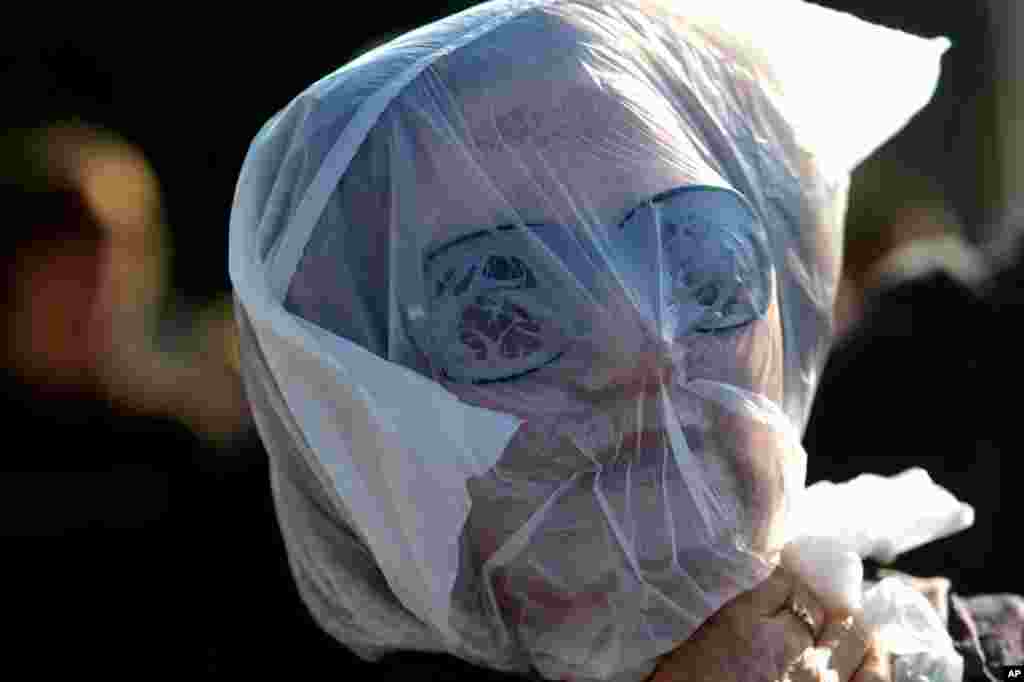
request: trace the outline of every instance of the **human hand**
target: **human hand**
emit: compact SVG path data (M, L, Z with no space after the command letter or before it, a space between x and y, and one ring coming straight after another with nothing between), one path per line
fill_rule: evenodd
M884 645L869 632L858 614L827 609L808 587L792 572L780 567L758 588L741 595L720 609L686 641L662 658L650 682L891 682L888 657Z

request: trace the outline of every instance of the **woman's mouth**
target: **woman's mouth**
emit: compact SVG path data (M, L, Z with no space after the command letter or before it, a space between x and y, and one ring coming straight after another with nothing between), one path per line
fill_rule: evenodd
M626 433L621 440L618 447L618 451L628 453L639 450L641 448L651 448L663 443L667 442L667 435L664 431L658 430L645 430Z

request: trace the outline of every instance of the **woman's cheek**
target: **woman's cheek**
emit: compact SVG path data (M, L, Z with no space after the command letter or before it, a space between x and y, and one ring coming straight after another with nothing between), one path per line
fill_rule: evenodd
M679 342L685 347L686 380L704 379L732 385L763 396L780 405L783 401L784 356L782 342L781 327L778 316L778 307L773 303L764 317L737 329L705 333L694 333Z
M752 327L746 330L721 332L697 336L687 340L686 369L685 375L687 380L704 379L723 383L765 396L775 402L781 402L781 364L768 334L763 330Z
M520 576L516 581L512 580L506 568L498 568L491 575L491 584L502 620L510 626L522 625L527 618L540 619L550 626L576 621L584 622L593 609L607 607L609 594L598 591L583 591L569 597L556 589L539 576L533 575ZM496 534L488 530L483 530L476 533L477 547L482 564L496 552L500 545L500 540ZM518 584L518 590L514 586L514 582Z
M743 416L721 409L712 417L715 445L727 468L735 479L739 505L745 514L745 524L753 549L758 552L769 553L779 549L784 541L784 522L788 496L795 493L788 488L797 481L792 472L805 470L803 450L773 426L749 416Z

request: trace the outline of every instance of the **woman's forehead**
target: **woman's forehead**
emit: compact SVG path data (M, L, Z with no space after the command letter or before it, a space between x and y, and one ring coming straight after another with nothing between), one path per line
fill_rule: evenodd
M666 189L693 184L723 184L716 172L679 162L687 150L649 129L617 94L600 87L580 65L564 65L559 71L538 75L525 74L489 85L449 88L446 106L426 116L439 116L446 120L424 119L424 107L417 105L415 88L406 104L423 155L415 177L422 198L432 204L430 212L449 228L484 229L496 226L486 222L567 223L597 225L617 224L636 204Z
M417 156L409 162L406 179L393 178L395 187L416 187L415 218L429 233L430 243L513 222L575 224L592 228L616 226L638 203L669 189L693 185L733 186L720 158L708 156L712 144L701 136L706 123L693 118L701 115L673 100L674 87L660 87L636 73L626 72L611 80L580 47L580 29L558 23L556 29L537 33L544 37L531 56L519 58L506 45L515 35L498 35L490 46L459 49L436 64L399 97L398 107L417 142ZM759 153L752 149L732 148L729 154ZM818 224L803 224L795 229L816 231Z

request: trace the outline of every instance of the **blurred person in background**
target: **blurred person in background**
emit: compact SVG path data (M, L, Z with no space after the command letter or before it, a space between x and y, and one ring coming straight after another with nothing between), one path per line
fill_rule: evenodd
M989 266L981 251L967 241L964 228L936 180L912 168L889 147L884 147L854 172L845 235L842 277L836 305L836 331L838 339L854 329L877 300L885 297L888 290L906 280L938 270L946 273L969 288L976 288L987 277Z
M0 479L5 547L19 588L12 602L20 633L15 649L26 662L37 656L42 670L69 665L78 670L128 670L174 654L174 664L193 670L215 667L224 654L223 613L256 585L266 591L284 566L274 542L276 530L269 508L259 524L265 478L244 443L248 415L231 358L233 331L229 310L215 305L205 310L168 315L167 254L157 181L141 150L110 131L76 122L6 132L0 140L0 191L8 217L2 235L3 296L2 393L10 443ZM258 556L257 568L242 579L217 572L228 554ZM237 508L246 510L246 532L230 532ZM265 615L280 615L271 597L261 601ZM46 657L56 649L67 657Z
M168 181L158 153L168 138L162 116L137 110L146 92L117 98L119 78L131 76L134 61L105 60L81 46L95 37L83 32L60 48L33 48L0 65L0 84L9 95L0 132L0 192L7 217L2 233L3 397L8 422L14 426L0 479L4 517L2 531L13 598L6 602L18 635L6 642L8 670L125 672L158 668L193 672L258 672L294 670L295 654L313 666L325 653L336 668L353 657L314 624L294 588L270 496L266 456L251 428L240 386L233 316L225 295L190 299L185 290L196 281L172 276L171 243L198 225L172 228L163 191ZM190 274L202 283L203 254L183 255ZM111 41L103 49L125 50L123 42ZM204 189L192 186L193 199Z
M43 670L133 671L160 665L191 672L285 670L300 651L308 662L329 654L334 665L353 657L317 628L294 590L272 506L265 455L250 427L238 377L236 335L230 307L217 302L196 311L181 303L167 285L167 249L157 180L142 151L111 131L79 123L9 131L0 139L0 192L9 217L2 234L3 296L2 395L11 443L0 477L5 549L19 589L10 603L19 628L15 659ZM275 652L254 661L253 647Z
M841 480L861 470L888 476L914 465L924 466L938 483L975 505L976 521L973 529L902 555L894 566L912 573L926 574L938 567L967 593L1021 591L1020 572L1010 567L1006 540L1015 536L1007 460L1015 441L1008 428L1014 421L996 397L1016 352L1004 344L999 330L1012 322L1006 315L997 315L993 303L994 261L985 250L964 238L966 231L933 180L884 152L867 161L860 171L847 223L849 229L844 256L844 289L836 308L842 332L827 362L803 442L809 454L808 481Z
M1014 156L1012 130L1015 58L1007 51L1018 28L1005 15L1015 3L950 5L946 15L905 13L905 20L946 25L958 33L958 56L947 63L934 105L909 127L907 135L886 145L854 172L837 317L841 334L825 366L804 439L809 456L808 481L840 480L859 469L886 475L917 463L930 470L936 482L975 504L976 522L972 529L898 557L894 568L927 576L941 570L962 592L1021 592L1023 583L1011 552L1018 534L1013 460L1017 443L1014 388L1019 382L1018 341L1010 330L1016 325L1022 251L1011 247L1022 221L992 221L1020 183L1005 160ZM998 657L1001 646L991 634L1007 617L1005 608L989 603L979 612L979 640L990 657ZM1010 236L993 243L984 241L1000 234Z
M3 139L8 191L20 194L19 202L37 201L56 211L55 195L76 203L70 212L96 224L97 246L78 266L88 268L90 280L79 271L72 277L62 276L66 263L44 229L35 252L14 254L24 261L15 277L37 277L10 288L27 296L19 310L35 322L12 325L11 361L21 372L55 388L64 384L63 373L87 365L98 388L124 411L164 415L182 421L200 436L219 442L244 429L248 423L237 374L230 366L234 335L229 310L219 302L194 312L178 304L167 283L169 253L157 179L141 151L110 131L80 124L61 124L33 130L11 131ZM76 335L80 321L64 312L76 298L89 294L94 297L78 309L92 311L86 336L92 345L82 345ZM30 212L18 214L31 222Z
M891 567L876 567L880 576L896 571L931 576L937 568L966 594L983 591L991 594L967 599L949 593L949 580L935 579L922 583L946 608L955 640L978 642L976 647L958 646L970 680L985 660L1019 661L1024 659L1024 643L1014 631L1024 619L1024 603L1006 593L1020 592L1024 583L1013 552L1019 535L1015 469L1018 415L1012 389L1024 380L1018 359L1020 351L1014 328L1024 307L1024 242L1019 215L1006 218L982 232L994 238L977 246L967 243L938 216L919 209L908 212L910 219L891 227L906 243L875 262L864 313L835 347L825 367L804 440L809 456L808 481L839 480L859 467L885 476L919 463L927 467L936 482L973 503L976 515L974 528L899 556ZM856 264L857 249L850 253Z
M187 428L169 418L130 408L108 392L107 369L114 353L120 301L138 294L118 280L113 257L119 234L94 203L86 177L63 165L65 151L82 148L63 134L97 140L84 131L47 133L9 132L4 140L3 206L9 212L3 233L3 401L9 441L2 474L3 531L8 568L15 577L8 611L18 624L16 639L8 645L15 658L45 671L72 664L76 669L130 670L156 656L173 633L187 578L178 529L171 516L171 492L203 453L200 441Z

